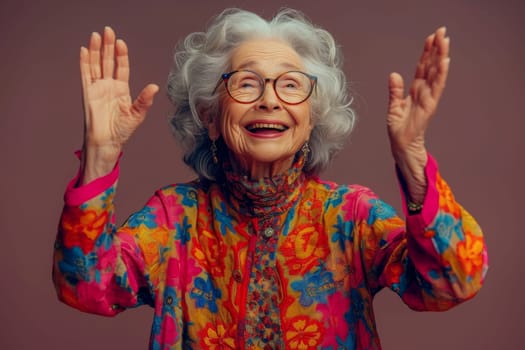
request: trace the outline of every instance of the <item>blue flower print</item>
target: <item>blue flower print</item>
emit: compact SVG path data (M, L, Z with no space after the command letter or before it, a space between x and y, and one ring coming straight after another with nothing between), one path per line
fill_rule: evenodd
M353 231L354 225L353 221L344 221L342 217L338 215L337 219L337 223L333 226L336 230L331 239L332 242L339 242L341 249L344 251L345 241L353 242Z
M63 260L59 262L59 268L60 270L71 284L76 284L80 280L90 281L91 279L89 272L96 263L97 261L97 257L95 253L84 254L81 248L77 247L71 248L63 248Z
M172 287L167 287L165 291L164 292L164 298L165 302L163 303L162 312L163 315L169 314L174 318L176 317L175 312L175 306L181 305L180 304L180 299L177 295L176 290Z
M348 188L344 186L341 186L336 189L336 191L332 192L332 194L329 201L327 201L326 210L328 210L330 206L334 208L337 208L342 204L344 196L349 192Z
M95 245L98 249L98 247L102 247L106 250L108 250L113 242L113 234L110 232L114 232L110 229L109 232L103 232L97 239L95 243Z
M370 325L373 321L367 319L367 312L364 310L369 310L370 307L366 298L363 298L362 293L367 294L366 287L359 287L351 290L350 296L351 302L351 309L349 313L345 314L345 319L347 323L357 327L357 323L360 322L366 327L366 330L370 335L372 332Z
M449 248L451 240L455 233L462 240L463 236L460 230L454 217L448 213L440 212L436 218L434 222L435 232L433 239L434 244L439 253L441 254Z
M213 284L208 277L205 281L202 277L195 278L195 285L192 289L190 293L190 297L196 301L196 306L199 308L203 308L207 307L212 313L216 313L219 310L216 303L216 299L220 299L222 295L221 290L214 287Z
M146 205L142 210L139 211L134 214L128 219L127 224L130 228L135 228L141 225L144 225L148 228L152 229L157 226L154 220L156 216L151 212L155 209Z
M108 201L109 203L115 192L115 187L109 187L111 188L107 189L101 197L100 199L102 203L101 208L102 208L106 209L107 207Z
M182 197L181 202L182 206L188 207L192 207L196 206L197 202L197 194L194 188L188 186L180 185L176 187L175 192Z
M215 218L220 224L220 231L223 236L226 235L226 231L227 227L230 231L233 231L233 227L232 220L227 211L226 205L222 202L221 201L220 208L215 208L214 211Z
M367 222L367 224L371 226L377 220L385 220L390 218L396 216L396 213L393 207L386 203L378 199L372 199L368 201L372 206L370 209L369 216Z
M300 304L307 307L311 305L315 302L326 302L327 295L333 294L336 290L336 286L333 280L332 272L320 269L315 272L310 272L305 275L303 280L295 281L291 283L291 287L295 290L301 292L300 301L299 299Z
M189 229L193 226L190 224L188 224L188 219L185 215L182 225L176 222L176 234L175 238L178 239L184 246L190 239L190 234Z

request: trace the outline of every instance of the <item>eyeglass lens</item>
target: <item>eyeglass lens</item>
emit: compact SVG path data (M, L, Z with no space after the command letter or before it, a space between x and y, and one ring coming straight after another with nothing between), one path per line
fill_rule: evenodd
M311 93L313 86L311 78L304 73L296 71L291 71L281 74L274 82L274 88L277 95L283 102L294 104L302 102L308 98ZM255 72L242 70L232 73L227 82L228 91L232 98L240 102L253 102L258 99L263 95L265 86L265 80Z

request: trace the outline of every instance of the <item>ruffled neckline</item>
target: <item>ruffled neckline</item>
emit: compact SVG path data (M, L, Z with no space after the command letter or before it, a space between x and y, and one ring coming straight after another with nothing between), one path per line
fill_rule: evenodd
M303 170L305 158L302 152L299 152L290 168L284 173L274 176L253 180L246 174L240 174L232 168L231 163L227 162L223 163L223 169L225 177L225 185L226 193L231 204L241 215L252 217L260 217L267 218L277 216L289 209L296 201L301 193L300 188L304 181L305 177Z

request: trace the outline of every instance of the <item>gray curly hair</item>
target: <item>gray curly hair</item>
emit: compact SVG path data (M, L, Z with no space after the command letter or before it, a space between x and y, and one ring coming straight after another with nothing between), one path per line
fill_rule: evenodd
M230 59L235 48L245 41L258 38L274 38L284 41L299 54L308 73L318 77L316 92L311 96L311 108L314 125L309 139L310 153L304 168L305 173L315 176L325 169L338 151L342 148L354 125L355 114L351 106L352 99L348 94L347 82L342 69L341 53L331 34L325 30L314 26L301 12L290 9L282 9L269 22L254 13L238 9L227 9L212 21L207 32L196 32L187 36L184 41L178 44L175 54L175 65L168 77L168 95L176 110L170 117L170 123L175 136L185 150L184 161L202 178L214 180L220 176L221 168L212 161L211 142L204 122L205 116L219 115L220 108L219 101L220 93L214 91L221 76L230 69ZM223 157L227 151L222 141L218 147Z

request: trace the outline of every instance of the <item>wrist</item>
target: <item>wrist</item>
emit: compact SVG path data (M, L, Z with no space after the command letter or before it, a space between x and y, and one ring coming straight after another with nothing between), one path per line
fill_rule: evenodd
M425 172L425 168L428 160L428 153L424 150L416 153L412 152L395 153L394 156L399 173L403 181L406 195L409 203L410 203L415 212L422 209L418 206L423 203L427 189L427 180Z
M81 170L81 175L79 179L79 184L81 185L86 184L94 180L110 173L114 168L121 154L121 148L113 146L98 147L88 146L85 145L82 151L81 159L82 163Z
M407 210L410 215L417 214L419 214L423 208L423 204L421 203L417 203L409 201L407 203Z

